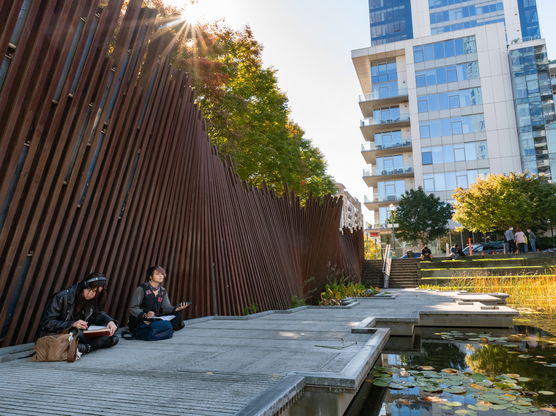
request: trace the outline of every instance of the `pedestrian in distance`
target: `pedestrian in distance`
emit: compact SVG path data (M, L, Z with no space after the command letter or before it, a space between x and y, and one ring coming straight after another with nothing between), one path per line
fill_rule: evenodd
M119 339L115 334L118 326L117 322L106 313L102 311L106 294L108 279L103 273L91 273L83 280L66 289L55 294L46 307L40 323L39 338L44 336L72 332L76 333L78 337L78 344L77 351L82 354L86 354L101 348L110 348L117 344ZM105 326L109 335L94 337L87 336L83 331L88 329L90 325Z
M529 243L531 247L531 250L533 253L537 251L536 244L536 236L533 231L529 228L527 228L528 237Z
M509 227L504 233L504 239L507 244L508 252L509 253L514 253L516 250L515 238L514 236L513 227Z
M430 249L425 245L423 249L422 250L421 260L426 261L432 261L432 253Z
M527 246L525 234L519 229L517 229L515 233L515 241L518 247L519 253L523 254L527 252L526 249Z

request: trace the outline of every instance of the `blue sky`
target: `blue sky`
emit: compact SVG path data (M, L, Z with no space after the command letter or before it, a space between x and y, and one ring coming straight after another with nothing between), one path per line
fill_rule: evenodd
M363 195L370 193L362 178L362 170L366 166L360 152L360 145L364 141L358 126L361 115L358 104L358 96L361 92L350 57L351 50L370 46L368 0L199 0L197 13L210 20L222 18L232 27L239 28L247 24L252 28L256 39L264 45L263 58L266 65L276 68L280 87L289 97L292 117L306 132L306 136L322 151L328 163L328 171L339 182L343 183L351 194L363 202ZM552 20L556 15L556 0L537 0L542 35L547 39L549 58L556 59L556 26ZM371 219L368 211L364 208L365 220ZM176 3L183 3L183 0L167 0Z

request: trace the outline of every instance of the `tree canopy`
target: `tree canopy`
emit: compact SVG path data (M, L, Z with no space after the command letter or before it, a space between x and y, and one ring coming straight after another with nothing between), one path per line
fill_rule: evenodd
M291 120L287 96L279 89L275 69L264 67L262 60L262 46L254 37L250 28L246 27L242 30L234 30L219 22L191 27L187 22L181 25L168 26L176 35L174 66L190 73L190 82L196 93L196 101L207 123L207 131L211 142L217 146L222 157L230 157L239 176L252 186L259 187L265 184L279 193L283 191L285 182L303 200L311 193L316 196L335 193L333 178L327 174L325 160L319 149L313 146L301 127ZM175 19L175 10L165 6L162 0L150 0L144 4L158 9L163 19Z
M556 222L556 186L543 177L523 174L497 175L492 174L477 181L468 189L458 188L454 194L455 201L454 206L455 210L454 219L467 229L484 233L506 229L511 226L525 228L546 229L548 221Z
M430 241L445 234L449 231L448 222L452 215L452 207L447 203L443 202L432 194L427 195L420 186L417 190L413 189L405 192L401 197L398 208L392 212L389 222L398 226L394 228L396 237L404 241L413 242L419 242L425 246Z

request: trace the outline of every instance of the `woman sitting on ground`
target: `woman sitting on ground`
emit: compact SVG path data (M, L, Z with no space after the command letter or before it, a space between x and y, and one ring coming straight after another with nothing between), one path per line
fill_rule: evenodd
M175 315L170 321L174 331L180 330L185 326L180 312L189 306L183 303L175 307L171 304L167 290L162 285L166 277L166 270L160 266L152 266L147 269L147 281L139 286L133 293L130 301L129 310L130 315L128 324L130 332L135 335L134 332L140 325L152 318L167 315Z
M116 321L107 314L101 311L106 293L107 277L100 273L92 273L83 280L75 284L71 288L63 290L55 294L46 307L40 323L39 337L73 331L78 332L78 350L82 355L100 348L108 348L117 344L119 339L115 334L117 327ZM91 338L82 333L90 325L105 326L109 329L110 335Z

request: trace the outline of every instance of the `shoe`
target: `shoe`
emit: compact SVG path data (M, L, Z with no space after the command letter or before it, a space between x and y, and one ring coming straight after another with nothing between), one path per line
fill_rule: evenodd
M114 336L104 336L96 338L91 342L91 346L93 351L97 349L104 348L108 348L112 347L117 344L119 340L118 336L112 335Z
M82 355L90 353L92 350L92 348L90 344L87 344L79 343L77 349L79 354Z

